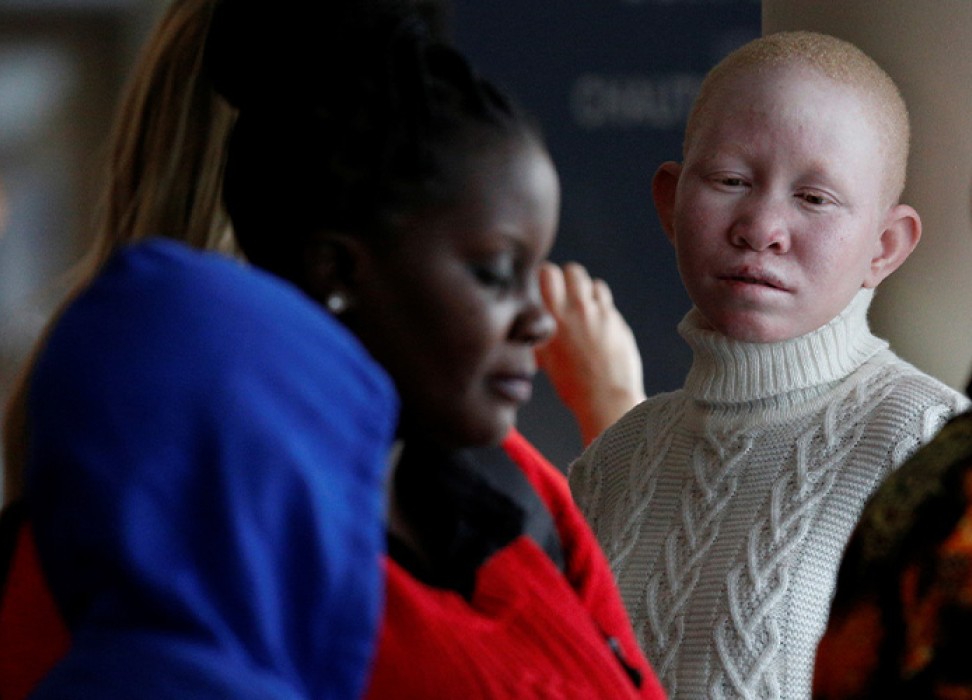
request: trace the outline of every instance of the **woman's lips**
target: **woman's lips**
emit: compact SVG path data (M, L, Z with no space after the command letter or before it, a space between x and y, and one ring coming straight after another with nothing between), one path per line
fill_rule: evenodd
M493 392L505 399L512 402L520 404L528 402L532 396L533 390L533 377L529 374L517 374L515 375L495 375L489 380L489 384Z
M779 278L771 274L763 272L745 271L740 271L718 276L721 281L738 284L759 286L786 292L786 287Z

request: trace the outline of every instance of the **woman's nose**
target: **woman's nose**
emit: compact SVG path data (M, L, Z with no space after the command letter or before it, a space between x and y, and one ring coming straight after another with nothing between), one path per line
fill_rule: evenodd
M747 247L757 252L768 251L784 253L790 249L790 238L786 215L785 206L767 197L759 197L750 201L733 223L730 233L732 245Z
M556 330L556 320L548 310L543 301L539 286L539 277L535 276L526 294L524 305L516 321L514 332L518 339L531 345L539 345L550 339Z

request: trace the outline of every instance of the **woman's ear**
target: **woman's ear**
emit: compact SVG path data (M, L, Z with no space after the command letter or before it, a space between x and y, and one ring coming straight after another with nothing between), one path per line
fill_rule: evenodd
M914 208L900 203L889 210L882 232L877 242L876 248L862 286L866 288L875 288L894 271L900 267L916 247L920 239L922 229L920 217Z
M674 214L677 186L681 171L681 165L673 161L669 161L662 164L655 173L652 182L652 193L655 206L662 227L669 241L674 243Z
M303 265L303 288L312 298L336 314L343 312L353 304L356 273L361 245L359 240L347 234L331 232L322 232L312 236L306 245L302 261Z

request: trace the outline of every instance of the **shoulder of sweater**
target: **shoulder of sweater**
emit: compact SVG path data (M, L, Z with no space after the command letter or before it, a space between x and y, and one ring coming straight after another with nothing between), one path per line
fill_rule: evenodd
M528 474L538 473L551 474L558 471L540 452L516 427L510 429L502 443L502 447L512 460L518 464L522 470Z
M654 394L632 408L591 443L569 467L568 474L573 489L588 471L601 471L611 459L624 458L629 455L639 441L643 439L648 431L655 432L659 416L666 414L685 398L685 391L679 390Z
M513 428L502 443L502 448L513 462L518 466L533 486L541 495L552 510L557 510L561 501L570 501L565 475L544 457L535 446L524 437L517 429Z
M687 396L683 387L676 390L657 393L650 396L632 408L605 433L613 429L621 429L635 425L639 425L651 420L660 412L668 409L677 403L686 400Z
M865 393L858 395L862 401L877 401L866 420L869 432L887 443L891 465L899 465L909 458L921 445L930 441L952 417L970 408L970 401L966 396L887 350L879 354L868 363L873 365L866 374L877 379L867 381Z
M956 413L967 409L970 405L969 398L955 389L896 355L893 351L887 349L873 356L866 364L880 366L882 370L882 381L891 387L891 393L906 397L925 405L939 404L950 408Z

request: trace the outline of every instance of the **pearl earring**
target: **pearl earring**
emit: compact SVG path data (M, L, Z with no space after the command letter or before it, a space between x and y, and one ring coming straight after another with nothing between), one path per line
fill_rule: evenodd
M326 302L326 306L331 313L338 315L345 311L348 307L348 300L346 296L340 292L335 291L328 295Z

